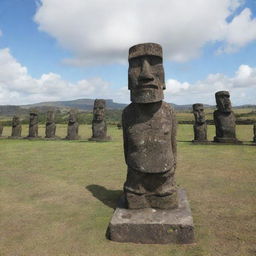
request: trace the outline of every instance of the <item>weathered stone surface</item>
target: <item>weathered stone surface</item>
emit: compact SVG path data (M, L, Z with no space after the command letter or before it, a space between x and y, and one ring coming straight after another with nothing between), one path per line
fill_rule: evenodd
M0 138L2 136L3 130L3 126L4 125L0 124Z
M214 113L214 119L216 130L216 137L215 135L214 140L215 142L226 143L241 143L237 140L236 135L235 127L236 129L235 116L231 107L230 95L228 91L218 91L220 92L216 92L215 96L217 105L217 109Z
M124 191L128 208L133 209L152 207L164 209L169 209L177 207L177 196L174 176L176 165L176 121L174 111L170 105L162 101L163 97L163 89L165 89L164 78L164 72L162 60L162 47L157 44L149 43L132 46L129 51L129 66L128 77L132 103L124 109L122 116L122 123L123 131L125 160L128 167L127 179L124 185Z
M32 111L30 112L29 127L29 131L28 138L38 138L38 115L36 111Z
M66 139L71 140L75 140L79 139L78 133L79 125L77 121L77 119L76 112L73 110L71 110L69 114L68 123L67 134Z
M207 142L207 126L205 118L204 108L203 104L197 103L195 104L193 104L193 113L195 118L195 122L193 127L194 129L194 138L193 142Z
M101 99L96 99L94 102L93 116L92 127L92 137L88 140L95 141L107 141L111 139L109 138L111 137L107 136L107 125L105 119L105 110L106 104L105 100Z
M256 123L254 123L253 130L254 135L253 139L253 143L254 141L256 144Z
M11 137L15 137L16 138L21 137L22 126L21 125L20 118L17 116L13 116L12 125L12 132Z
M45 134L45 138L56 138L55 134L56 130L56 126L54 118L55 118L55 114L54 111L49 111L47 112L46 127Z
M120 200L118 207L115 211L109 225L107 235L110 240L121 242L128 242L150 244L164 244L171 243L188 244L194 242L194 226L190 208L186 195L185 190L181 189L178 189L178 208L172 210L154 209L150 208L144 209L126 209L124 197Z

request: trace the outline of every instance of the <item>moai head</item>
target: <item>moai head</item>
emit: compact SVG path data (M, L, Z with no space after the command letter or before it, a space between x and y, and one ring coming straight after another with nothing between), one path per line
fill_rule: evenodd
M20 118L18 116L14 115L13 118L12 122L12 126L15 127L19 125L20 125Z
M30 124L33 125L38 123L38 115L36 111L30 111Z
M198 124L202 124L205 123L205 116L203 104L197 103L195 104L193 104L193 113L195 118L195 122Z
M105 107L106 103L105 100L99 99L95 99L94 103L93 116L93 120L96 121L100 121L104 120L105 111Z
M77 120L76 111L72 110L69 112L69 114L68 123L72 125L73 124L77 122Z
M163 90L165 89L164 76L164 72L162 54L162 48L159 44L151 43L146 43L144 44L139 44L134 46L129 49L129 59L128 82L128 88L130 92L131 101L135 103L151 103L160 101L164 99Z
M54 111L51 110L47 112L46 124L47 123L49 124L54 123L55 114Z
M220 112L229 113L232 111L230 97L230 95L228 91L219 91L215 93L216 103L217 103L217 107Z

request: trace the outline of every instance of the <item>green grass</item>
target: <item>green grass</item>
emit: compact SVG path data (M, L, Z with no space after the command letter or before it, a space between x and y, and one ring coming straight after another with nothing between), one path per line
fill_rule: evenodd
M193 145L189 142L193 137L193 130L191 125L179 125L178 134L178 165L176 175L177 183L187 190L195 225L196 243L192 245L147 245L111 242L105 238L105 233L117 201L122 192L122 188L126 175L126 166L124 162L122 144L122 132L115 127L109 127L108 132L113 138L112 142L101 143L82 141L42 141L16 140L0 139L0 146L0 210L0 255L39 256L43 255L52 256L62 255L115 256L170 256L226 256L252 256L256 254L255 238L256 234L256 188L255 184L256 146L218 145ZM237 126L238 139L248 141L252 140L252 125ZM91 136L91 126L80 126L80 134L83 140ZM59 125L56 131L61 138L66 136L66 125ZM208 126L209 139L214 135L214 126ZM40 136L44 135L43 125L39 130ZM5 127L5 135L9 135L10 129ZM27 135L27 130L23 128L23 134Z

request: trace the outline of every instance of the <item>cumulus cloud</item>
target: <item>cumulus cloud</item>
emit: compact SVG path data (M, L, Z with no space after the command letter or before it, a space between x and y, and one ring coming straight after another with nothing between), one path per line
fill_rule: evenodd
M69 99L86 98L107 97L109 93L110 84L100 78L95 78L88 80L81 80L75 83L72 83L63 79L60 75L52 73L44 74L39 78L37 79L30 76L26 67L22 66L11 54L9 48L0 49L0 100L1 104L23 104L34 103L44 101L66 100Z
M65 80L58 74L52 73L44 74L39 78L34 78L30 76L27 68L23 66L11 55L10 51L7 47L6 49L0 49L0 100L1 104L21 104L36 103L44 101L48 101L69 100L81 98L105 98L112 99L116 102L123 103L130 103L130 94L126 85L118 89L112 87L110 83L98 77L88 80L84 79L73 83ZM196 102L200 102L210 104L215 104L214 99L214 93L219 90L229 90L234 104L255 104L256 92L256 67L251 67L247 65L241 65L235 73L233 77L229 77L223 74L209 74L206 78L195 83L183 82L172 79L166 79L165 101L180 104L191 104Z
M71 5L70 0L41 0L34 18L40 30L49 34L57 40L61 46L69 50L74 54L74 58L64 60L64 62L73 65L82 65L99 64L115 62L126 62L127 56L127 49L134 44L145 42L159 42L164 48L166 59L177 61L185 61L197 56L204 45L209 42L222 42L222 46L218 51L219 53L235 51L256 39L256 19L252 17L251 12L247 7L240 13L236 13L237 8L243 5L243 0L165 0L131 0L127 1L113 0L73 0ZM232 21L227 21L229 17L233 17Z

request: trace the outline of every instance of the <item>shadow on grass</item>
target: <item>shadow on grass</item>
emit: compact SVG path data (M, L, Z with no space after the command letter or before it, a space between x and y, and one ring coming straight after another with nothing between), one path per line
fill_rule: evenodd
M107 206L111 208L115 209L117 205L117 203L123 192L124 191L118 190L109 190L102 186L94 184L86 186L86 189L90 191L94 197L95 197Z

